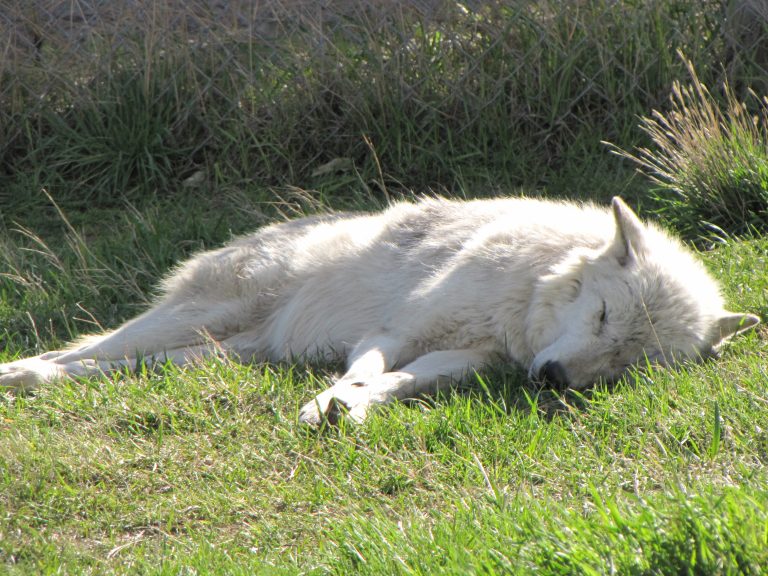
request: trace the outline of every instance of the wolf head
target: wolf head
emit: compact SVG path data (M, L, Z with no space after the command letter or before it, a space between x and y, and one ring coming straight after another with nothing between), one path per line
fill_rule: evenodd
M621 199L613 198L612 205L615 233L612 240L599 249L575 249L547 275L540 280L535 293L527 324L529 343L534 355L529 375L559 388L582 388L601 379L612 381L621 377L631 366L646 364L670 365L691 359L696 360L712 355L726 339L758 324L759 320L755 315L731 313L725 310L718 286L700 263L677 241L650 225L644 225Z

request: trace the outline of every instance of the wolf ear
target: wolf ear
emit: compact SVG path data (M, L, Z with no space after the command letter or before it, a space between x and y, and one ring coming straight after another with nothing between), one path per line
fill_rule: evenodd
M618 260L621 266L625 266L636 255L642 252L643 248L643 225L639 219L631 209L626 205L622 199L617 196L612 198L612 208L616 224L616 234L610 251Z
M757 316L750 314L733 313L725 311L717 321L715 346L730 338L743 332L759 324L760 320Z

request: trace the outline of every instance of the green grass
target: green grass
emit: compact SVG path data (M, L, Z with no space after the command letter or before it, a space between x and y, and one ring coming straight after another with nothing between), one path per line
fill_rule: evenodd
M286 572L347 573L524 573L536 566L547 573L605 573L613 567L620 573L758 573L768 558L768 479L765 472L768 426L764 343L754 334L735 344L720 361L674 373L654 373L610 391L596 390L587 399L535 394L516 372L495 371L471 392L444 396L432 404L392 407L361 426L311 431L296 425L299 404L323 386L324 374L283 367L242 366L214 363L199 368L67 383L46 389L34 397L6 398L0 411L2 422L0 504L2 515L2 560L9 571L46 573L57 569L169 574L196 568L207 573L233 573L273 566Z
M432 191L467 197L517 193L603 200L618 192L645 210L654 208L651 185L600 143L605 139L626 150L650 145L637 119L665 106L674 82L688 79L680 48L708 86L718 86L725 67L737 89L766 77L760 54L766 40L721 18L721 3L680 0L626 3L509 2L472 13L455 3L433 18L415 10L334 12L321 24L286 10L278 37L219 25L200 3L145 15L141 37L132 16L102 24L76 45L19 4L14 19L41 38L32 54L14 40L0 56L0 362L60 345L78 335L115 326L144 308L159 278L181 259L273 220L323 209L374 209L394 198ZM582 395L537 391L514 366L497 366L451 394L374 413L363 425L313 430L297 424L298 407L327 385L335 366L237 365L226 361L60 383L28 396L0 393L0 573L262 574L760 574L768 563L768 331L763 327L726 347L720 359L674 371L651 371ZM730 308L768 316L768 239L754 235L720 240L701 256L722 284ZM686 211L669 221L689 231L699 218ZM736 154L732 174L750 167ZM199 27L173 27L182 15ZM741 32L751 44L737 45Z

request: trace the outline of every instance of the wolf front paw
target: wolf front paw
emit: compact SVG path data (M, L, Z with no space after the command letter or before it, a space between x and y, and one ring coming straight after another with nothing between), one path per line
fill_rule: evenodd
M413 375L401 372L389 372L363 381L351 380L340 380L335 385L321 393L314 399L303 406L299 415L299 422L315 425L319 425L325 422L335 425L341 417L357 422L363 422L374 407L386 404L395 400L413 396Z
M375 405L385 403L386 399L373 392L372 387L363 383L344 383L340 382L317 396L301 408L298 419L302 423L318 426L324 422L334 425L338 424L339 420L343 417L358 423L364 421L368 414L371 407Z

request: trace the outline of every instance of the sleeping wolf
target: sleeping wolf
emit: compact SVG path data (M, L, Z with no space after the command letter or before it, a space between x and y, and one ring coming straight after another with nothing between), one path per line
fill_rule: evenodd
M589 205L524 199L457 201L435 199L398 203L377 214L326 214L273 225L216 250L201 253L176 269L163 283L162 294L152 308L114 331L89 337L69 348L0 365L0 386L30 389L57 378L106 372L153 358L183 364L208 355L224 353L246 360L346 359L347 372L301 409L300 420L314 424L342 413L361 421L372 406L433 392L440 383L458 379L490 362L505 359L527 367L530 377L560 388L581 388L600 379L616 380L637 362L665 365L708 356L726 339L759 323L756 316L725 311L718 287L699 262L680 243L652 225L642 223L620 198L614 198L610 210Z

